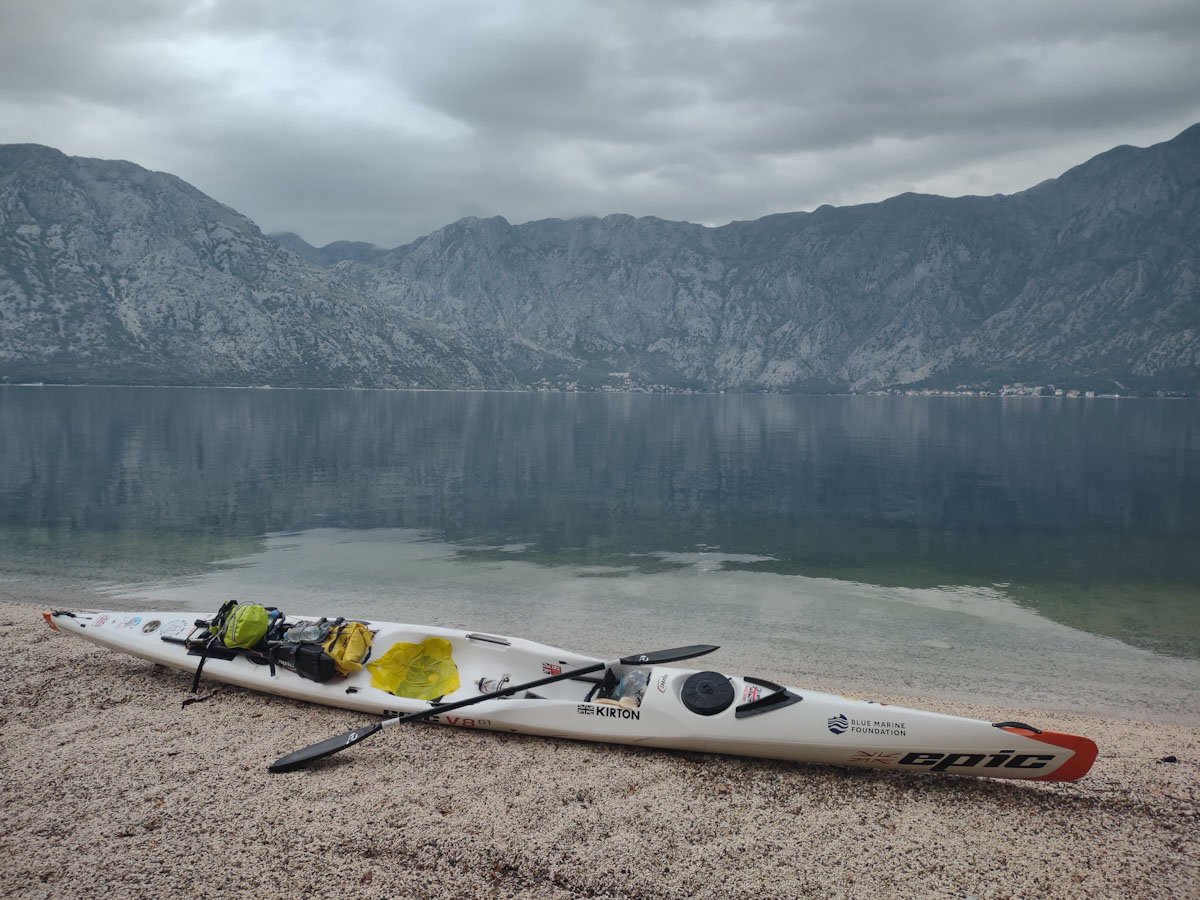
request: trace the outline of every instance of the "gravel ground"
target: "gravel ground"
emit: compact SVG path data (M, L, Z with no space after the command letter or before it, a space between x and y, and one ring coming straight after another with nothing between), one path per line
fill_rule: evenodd
M181 707L191 678L48 630L35 606L0 602L0 766L6 827L0 838L0 895L7 897L275 896L616 898L907 897L1200 897L1200 728L918 701L879 693L878 699L996 720L1021 719L1091 736L1101 747L1093 773L1077 784L1037 784L837 768L576 743L420 725L392 729L311 769L272 777L265 764L289 750L350 728L363 716L208 684L209 700Z

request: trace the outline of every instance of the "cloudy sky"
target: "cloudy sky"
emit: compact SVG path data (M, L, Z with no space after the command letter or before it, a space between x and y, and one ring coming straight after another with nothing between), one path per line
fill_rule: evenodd
M877 200L908 190L948 194L1011 192L1030 186L1117 144L1151 145L1200 120L1200 4L1195 0L802 0L796 2L672 0L483 0L196 0L1 0L0 5L0 143L38 141L77 155L126 159L178 175L272 231L294 230L314 244L345 238L395 246L466 215L503 215L511 221L623 212L715 224L783 211Z

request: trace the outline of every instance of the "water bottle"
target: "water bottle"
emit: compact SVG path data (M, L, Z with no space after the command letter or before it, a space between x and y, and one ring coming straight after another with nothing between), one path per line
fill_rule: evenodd
M502 676L498 678L485 676L478 679L475 683L477 688L481 694L493 693L503 689L510 680L510 675L506 673Z
M628 697L640 705L648 683L648 674L645 670L634 669L624 675L618 682L612 694L612 699L619 700Z

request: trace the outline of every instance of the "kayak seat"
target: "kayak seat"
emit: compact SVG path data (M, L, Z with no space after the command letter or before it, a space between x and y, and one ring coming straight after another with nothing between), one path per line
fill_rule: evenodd
M613 691L617 686L618 680L615 675L610 669L606 669L603 678L595 681L585 697L583 702L593 702L594 699L606 699L610 698Z

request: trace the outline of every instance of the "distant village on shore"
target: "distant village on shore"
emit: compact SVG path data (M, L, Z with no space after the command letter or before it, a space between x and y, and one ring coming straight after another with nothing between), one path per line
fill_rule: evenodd
M984 386L961 384L952 388L914 387L893 387L856 391L832 391L828 393L875 396L923 396L1040 397L1076 399L1130 398L1134 397L1184 399L1200 399L1200 393L1181 390L1167 390L1139 391L1117 384L1115 390L1108 391L1016 382L996 388ZM558 392L667 393L706 394L714 391L660 384L643 383L632 372L610 372L602 383L591 385L562 377L555 379L543 378L531 385L535 392ZM758 391L739 391L730 393L778 394L795 392L765 389Z
M894 388L861 392L873 395L935 396L990 396L1013 397L1102 398L1145 397L1185 399L1200 396L1186 391L1159 390L1142 392L1120 388L1116 391L1102 391L1057 387L1053 385L1032 385L1019 382L1000 386L999 390L962 385L949 389L923 388Z

